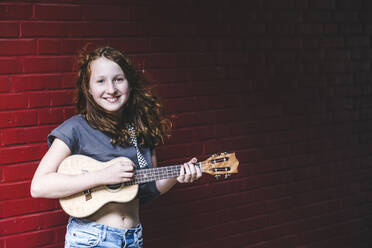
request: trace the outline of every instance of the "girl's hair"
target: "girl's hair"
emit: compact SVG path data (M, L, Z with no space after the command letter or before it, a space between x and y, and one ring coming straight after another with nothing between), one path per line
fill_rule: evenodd
M78 93L76 101L77 112L83 115L91 126L105 133L111 137L111 144L126 146L130 144L130 134L127 128L128 124L134 126L137 132L137 144L153 147L164 141L164 137L169 135L171 124L170 120L165 116L162 106L157 98L151 94L149 90L145 87L148 83L141 73L138 72L126 56L116 49L109 47L102 47L94 50L90 53L82 52L79 57L79 67L77 83ZM118 117L107 112L95 102L89 91L89 82L91 73L90 66L92 62L100 57L104 57L117 63L123 71L125 76L129 83L130 95L128 100L125 104L122 112L122 116Z

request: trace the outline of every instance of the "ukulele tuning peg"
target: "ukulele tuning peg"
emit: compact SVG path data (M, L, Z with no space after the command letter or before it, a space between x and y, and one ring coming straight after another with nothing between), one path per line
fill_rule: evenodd
M229 178L231 175L232 174L229 173L225 174L225 179Z
M218 180L222 179L221 178L221 176L222 175L219 174L215 175L215 178Z

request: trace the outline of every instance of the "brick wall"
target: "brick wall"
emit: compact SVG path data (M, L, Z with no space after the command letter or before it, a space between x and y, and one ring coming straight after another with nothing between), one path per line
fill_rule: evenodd
M75 113L72 101L74 82L74 56L87 41L98 45L111 45L126 51L151 80L157 93L161 96L169 113L175 115L173 137L158 149L160 165L166 165L183 161L194 155L202 159L215 152L236 151L240 161L239 174L226 181L215 182L208 174L193 185L179 185L152 204L141 208L146 247L227 247L270 248L371 247L372 204L371 183L372 104L371 65L372 3L367 0L187 0L171 1L127 0L33 1L0 1L0 247L63 247L66 216L60 209L57 200L31 199L29 192L30 180L39 161L46 149L46 137L50 130Z

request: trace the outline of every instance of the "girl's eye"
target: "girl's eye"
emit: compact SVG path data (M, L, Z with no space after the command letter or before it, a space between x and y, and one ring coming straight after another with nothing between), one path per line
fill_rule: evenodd
M121 78L116 78L116 81L123 81L125 79Z
M99 83L103 83L105 81L102 79L96 81Z

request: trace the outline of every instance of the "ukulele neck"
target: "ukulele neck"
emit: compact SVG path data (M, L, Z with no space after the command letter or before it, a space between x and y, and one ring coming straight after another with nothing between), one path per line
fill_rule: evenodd
M135 171L134 180L125 183L125 185L131 185L144 183L158 180L170 178L179 176L182 165L172 165L174 166L169 166L154 168L144 169L140 169ZM201 170L202 168L202 162L197 162L199 163L195 163L195 165L200 167Z

